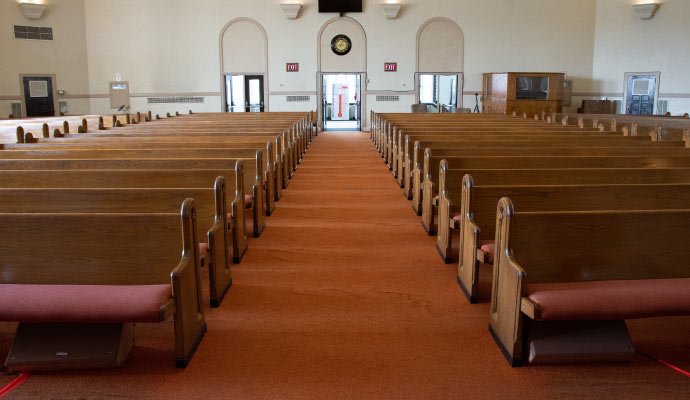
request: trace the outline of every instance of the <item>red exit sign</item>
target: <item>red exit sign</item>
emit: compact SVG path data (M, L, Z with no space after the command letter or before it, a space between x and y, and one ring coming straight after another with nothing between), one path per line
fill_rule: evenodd
M286 72L299 72L299 63L286 63Z
M384 64L384 71L387 72L397 72L397 63L391 62L387 62L385 63Z

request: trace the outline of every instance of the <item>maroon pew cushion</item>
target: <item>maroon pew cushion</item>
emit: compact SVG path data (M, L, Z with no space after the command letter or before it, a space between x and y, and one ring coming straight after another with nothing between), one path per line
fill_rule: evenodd
M690 315L690 278L672 279L624 280L562 283L536 283L527 285L527 293L530 299L538 305L537 320L618 320L659 316Z
M204 257L208 252L209 247L208 243L202 242L201 243L200 241L199 246L200 257Z
M245 195L245 208L248 209L252 208L253 204L253 199L252 195Z
M495 241L491 240L482 240L484 241L480 241L480 249L485 252L488 256L488 260L489 264L494 262L495 242Z
M48 285L0 284L0 321L15 322L44 323L56 322L73 323L160 322L159 310L172 296L171 284L126 286L104 285Z

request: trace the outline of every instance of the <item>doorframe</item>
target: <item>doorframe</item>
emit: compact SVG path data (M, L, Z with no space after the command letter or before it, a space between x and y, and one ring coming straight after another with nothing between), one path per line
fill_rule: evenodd
M323 112L323 75L360 75L360 105L359 109L360 117L360 130L365 129L367 120L366 119L366 80L367 72L324 72L320 71L316 73L317 79L317 125L322 130L324 130Z
M623 107L622 111L625 116L627 114L628 84L628 76L642 75L655 76L656 80L654 95L653 111L652 115L657 115L658 111L659 94L660 84L660 71L654 71L650 72L624 72L623 97Z
M416 105L419 100L419 75L435 75L456 76L458 77L457 81L456 90L456 109L463 107L464 85L464 72L415 72L414 79L415 90L414 91L414 102Z
M19 80L20 92L22 108L24 115L28 115L28 111L26 107L26 99L23 81L25 77L47 78L51 78L51 82L52 92L54 107L54 116L59 116L59 102L57 92L57 83L56 74L25 74L21 73L23 74L19 74Z
M269 112L269 58L268 37L265 29L261 23L254 19L245 17L240 17L230 20L221 30L219 40L220 87L221 101L220 107L222 112L226 112L227 102L226 96L225 75L264 75L264 96L265 112ZM236 22L248 22L256 26L262 33L264 44L264 67L265 71L261 73L239 73L225 71L224 56L224 39L226 31Z
M234 76L238 75L247 76L263 76L263 88L264 108L264 112L268 112L268 94L267 83L268 75L269 74L265 73L237 72L239 73L224 73L222 76L223 88L221 92L222 93L221 100L221 104L222 112L227 112L227 93L226 82L227 76Z

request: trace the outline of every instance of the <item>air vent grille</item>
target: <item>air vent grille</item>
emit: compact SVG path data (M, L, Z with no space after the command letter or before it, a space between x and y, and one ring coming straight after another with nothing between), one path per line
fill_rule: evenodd
M52 28L48 27L40 27L28 26L14 25L14 35L15 39L47 40L52 41L53 39L53 33Z
M291 96L286 96L286 102L309 102L311 98L310 96L306 95L293 95Z
M44 98L49 97L47 81L43 80L30 80L29 83L29 93L31 98Z
M151 97L147 98L148 104L166 104L189 103L205 103L205 98L201 96L170 96L168 97Z
M377 95L376 97L376 101L381 102L398 102L400 99L398 95Z

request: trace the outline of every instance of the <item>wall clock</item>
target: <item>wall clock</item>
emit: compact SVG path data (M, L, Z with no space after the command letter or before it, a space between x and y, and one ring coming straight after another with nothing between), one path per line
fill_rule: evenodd
M340 34L333 37L331 41L331 48L334 53L341 56L348 54L351 49L352 45L350 38L342 34Z

